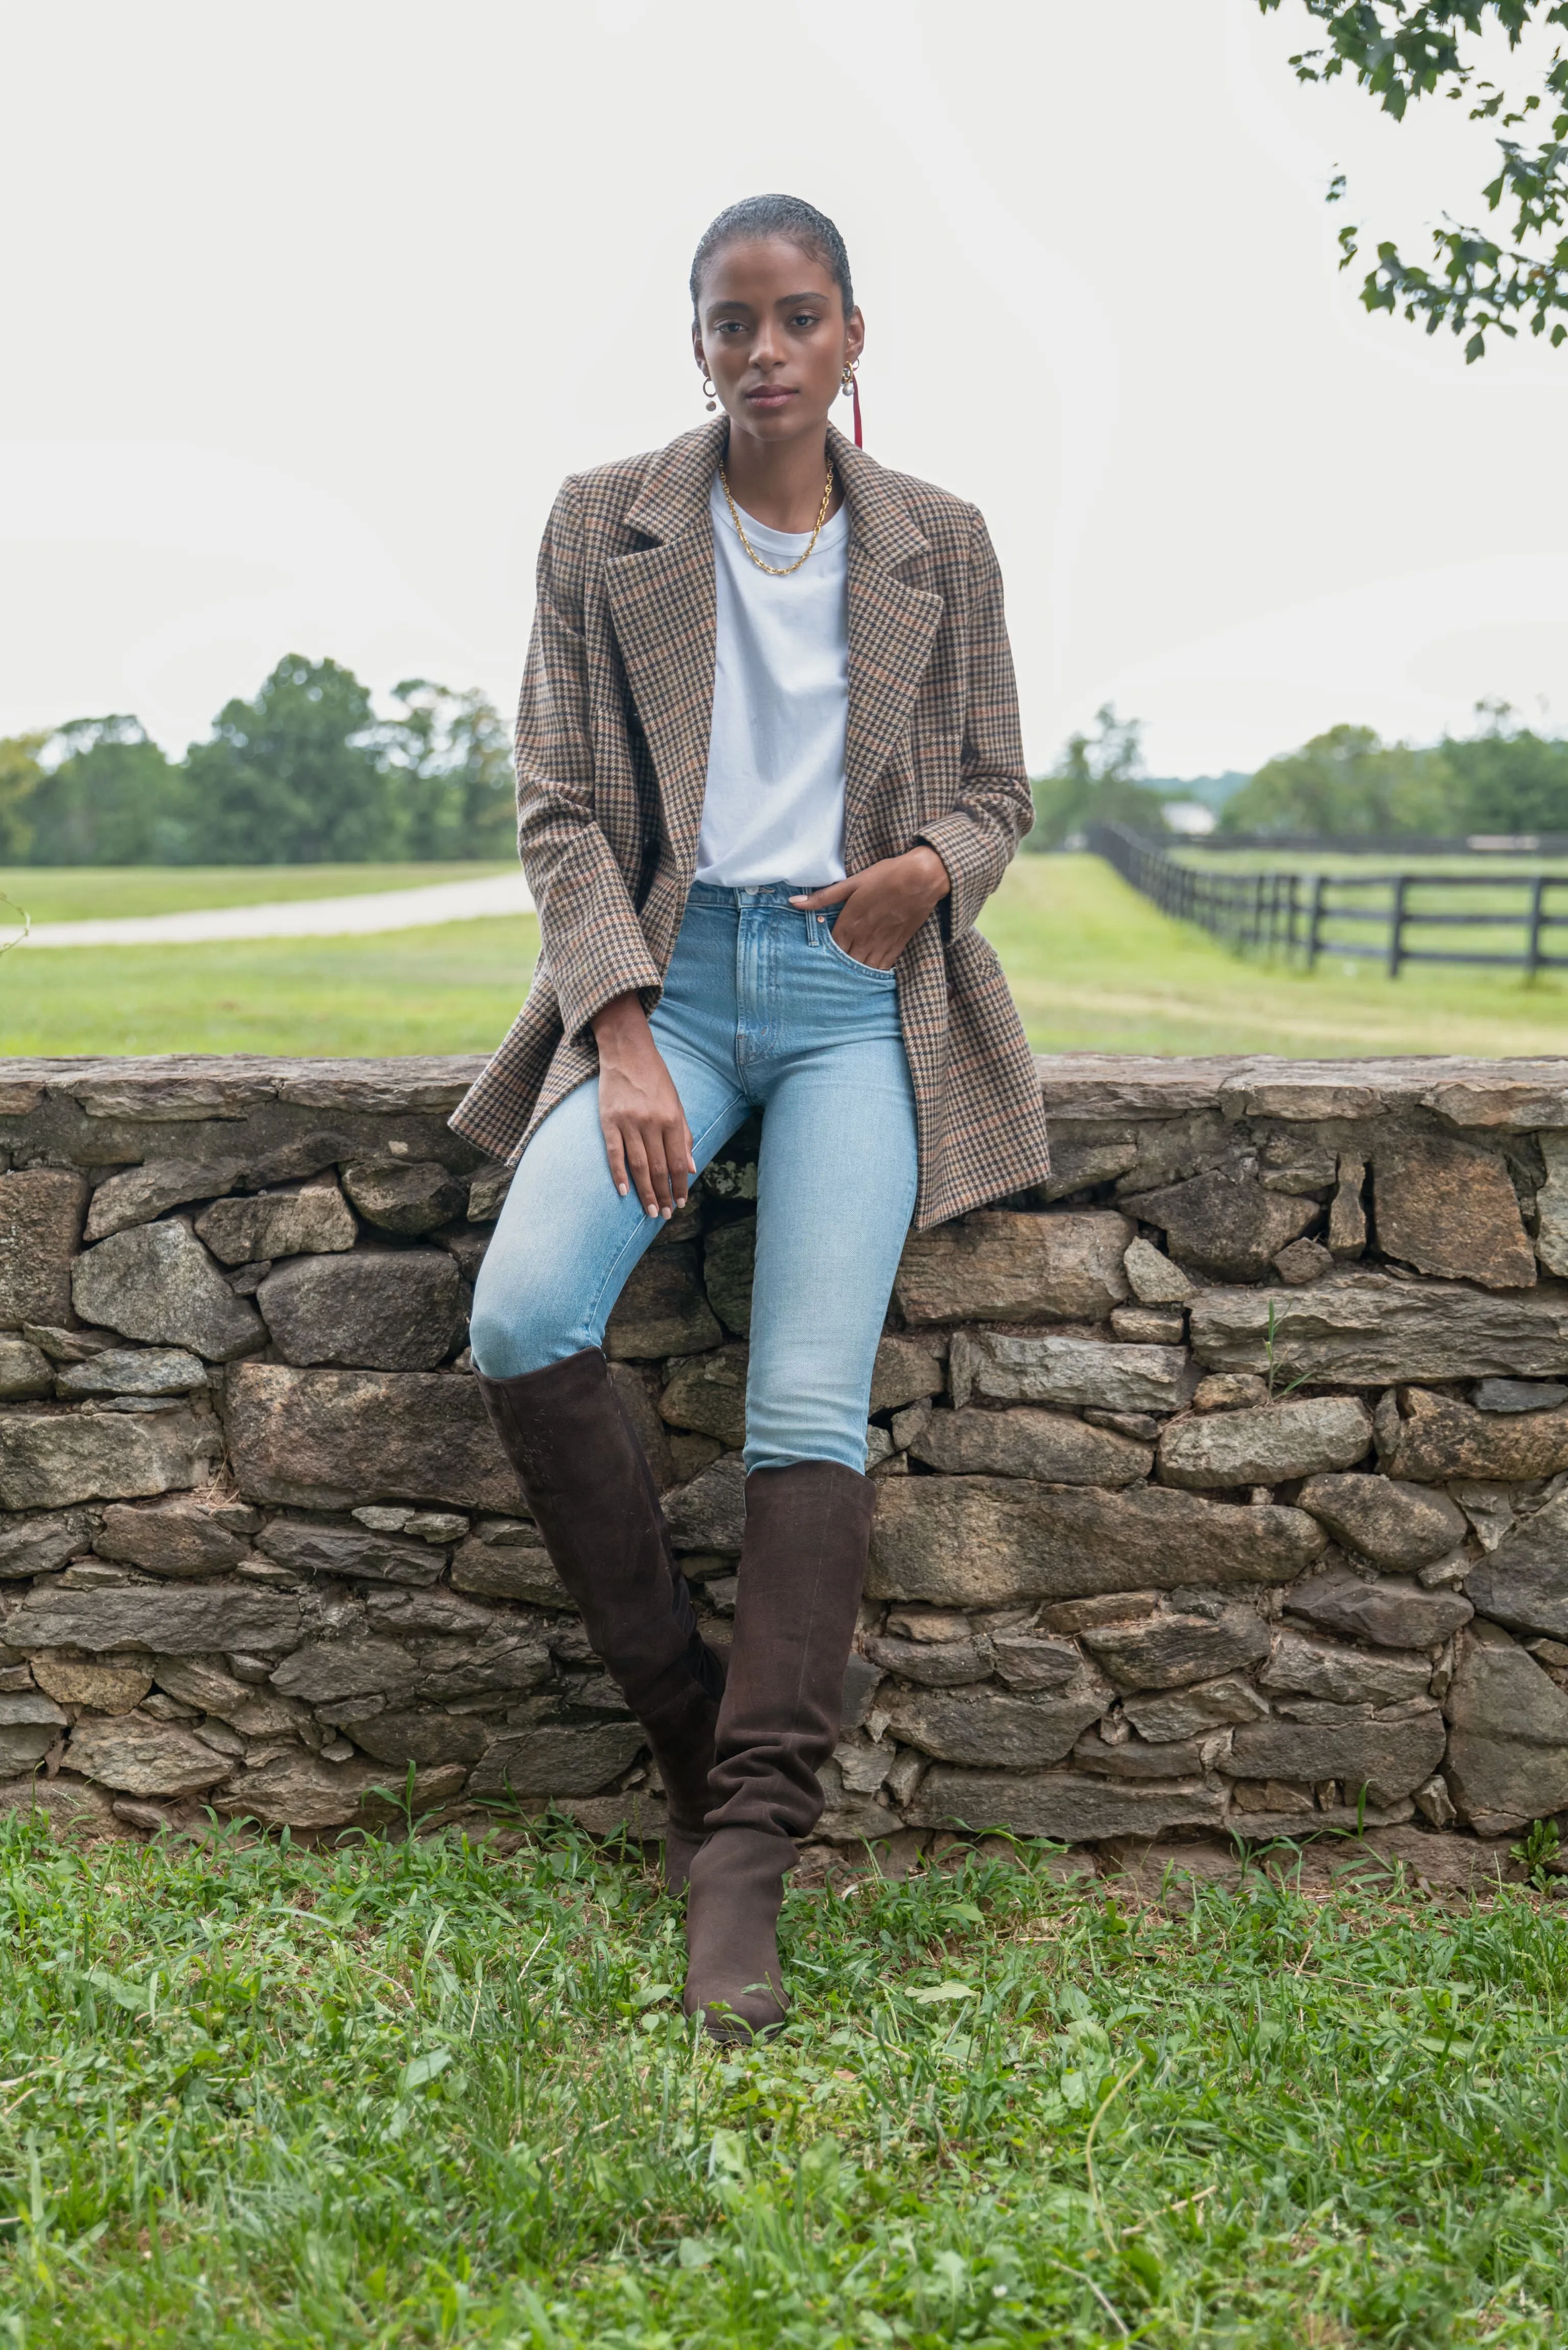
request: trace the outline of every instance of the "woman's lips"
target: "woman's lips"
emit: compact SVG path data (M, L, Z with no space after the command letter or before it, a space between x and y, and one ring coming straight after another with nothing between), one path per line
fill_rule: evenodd
M749 404L769 407L781 406L796 395L793 388L771 386L759 388L743 395Z

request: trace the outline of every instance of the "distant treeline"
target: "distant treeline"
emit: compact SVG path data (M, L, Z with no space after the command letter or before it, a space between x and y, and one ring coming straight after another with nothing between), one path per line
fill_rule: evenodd
M1447 736L1431 747L1384 743L1371 728L1343 723L1271 761L1226 797L1219 812L1220 831L1282 835L1438 835L1568 833L1568 740L1531 731L1504 702L1479 705L1479 730L1467 737ZM1098 714L1095 732L1072 736L1054 770L1033 785L1037 820L1026 846L1039 850L1056 848L1094 823L1121 823L1154 835L1168 831L1164 807L1185 795L1179 785L1151 783L1143 774L1139 721L1121 721L1108 704Z
M210 740L192 744L182 761L170 760L131 715L75 720L55 731L0 740L0 863L47 866L309 863L505 857L514 847L514 786L506 730L485 696L410 678L393 689L394 715L379 718L367 688L338 663L288 655L250 700L231 700L217 716Z

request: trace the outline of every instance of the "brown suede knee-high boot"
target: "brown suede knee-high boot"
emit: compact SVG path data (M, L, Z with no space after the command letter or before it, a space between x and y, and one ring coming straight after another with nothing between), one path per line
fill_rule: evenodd
M837 1463L810 1461L752 1472L746 1483L746 1523L728 1678L720 1713L708 1838L691 1864L687 1923L689 1962L685 2012L703 2012L715 2037L744 2038L781 2023L784 2012L775 1933L784 1876L795 1860L795 1841L815 1827L825 1801L816 1774L839 1739L844 1677L865 1575L875 1492L868 1479Z
M535 1371L499 1380L478 1376L481 1393L556 1569L583 1617L590 1640L647 1733L669 1799L670 1830L665 1850L665 1880L678 1891L703 1834L723 1666L701 1638L684 1578L673 1561L664 1518L645 1455L598 1347Z

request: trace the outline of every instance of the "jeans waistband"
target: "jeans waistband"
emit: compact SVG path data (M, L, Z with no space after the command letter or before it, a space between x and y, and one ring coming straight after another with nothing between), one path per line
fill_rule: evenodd
M805 894L823 885L794 882L778 881L763 885L736 888L692 882L688 892L688 902L692 905L741 911L773 906L782 907L790 910L788 902L791 897Z

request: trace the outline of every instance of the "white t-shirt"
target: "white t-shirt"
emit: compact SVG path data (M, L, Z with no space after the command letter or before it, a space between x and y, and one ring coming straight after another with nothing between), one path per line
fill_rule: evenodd
M773 577L755 567L741 545L716 473L711 493L717 602L714 691L707 777L695 877L698 881L735 889L786 880L818 887L844 878L845 760L847 705L847 506L825 524L808 560L787 577ZM763 561L780 567L794 562L809 543L809 533L784 535L742 514L747 536Z

